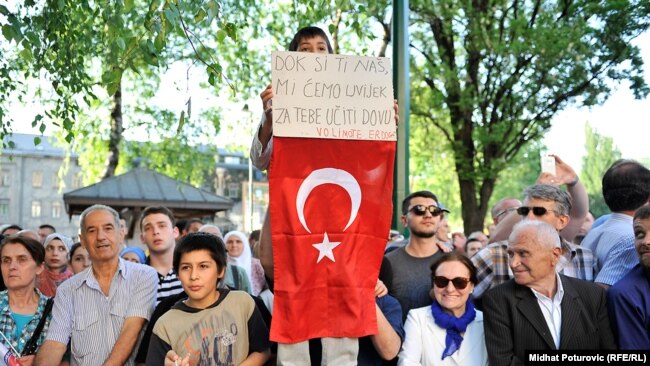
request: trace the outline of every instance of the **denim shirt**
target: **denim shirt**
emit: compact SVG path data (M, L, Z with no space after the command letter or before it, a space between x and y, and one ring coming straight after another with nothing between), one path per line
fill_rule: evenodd
M0 341L8 350L14 349L19 352L22 352L26 344L29 340L34 332L42 316L48 298L37 289L33 290L39 295L39 302L36 312L33 317L26 325L18 338L15 337L14 330L16 325L11 315L11 310L9 304L9 299L8 290L0 292L0 331L7 340L0 336ZM37 342L39 346L44 342L51 316L51 312L48 316L42 331ZM9 340L10 344L6 341Z

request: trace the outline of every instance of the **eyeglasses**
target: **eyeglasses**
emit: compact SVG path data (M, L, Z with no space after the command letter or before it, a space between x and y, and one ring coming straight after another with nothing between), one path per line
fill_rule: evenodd
M434 285L439 288L446 288L450 281L456 289L461 290L466 288L470 281L470 279L461 277L456 277L452 279L447 278L442 276L434 276L433 281Z
M505 214L506 214L513 211L517 209L516 207L511 207L501 211L494 216L497 220L498 219Z
M535 216L543 216L549 211L551 211L555 212L556 211L546 209L545 207L537 207L539 206L531 207L522 206L517 208L517 213L522 216L527 216L531 210Z
M408 210L416 215L421 216L425 215L427 211L434 217L441 215L446 211L449 212L446 210L442 209L437 206L433 205L428 206L422 205L415 205Z

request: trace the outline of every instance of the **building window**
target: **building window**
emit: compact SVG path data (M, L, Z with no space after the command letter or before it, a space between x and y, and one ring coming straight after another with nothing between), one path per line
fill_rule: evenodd
M228 197L231 198L237 198L240 196L240 192L239 183L234 183L230 182L232 183L228 183Z
M32 201L31 212L31 217L36 218L40 217L41 215L41 202L39 201Z
M0 218L8 218L9 216L9 200L0 200Z
M71 188L75 189L80 188L83 186L83 180L81 176L82 175L74 175L72 185L74 186Z
M10 184L10 175L9 171L4 170L0 172L0 185L3 186L9 186Z
M62 211L62 207L60 202L52 202L52 218L60 218L61 216Z
M233 156L225 156L224 158L224 162L227 164L241 164L241 161L239 157Z
M57 189L57 191L60 187L60 179L57 172L52 175L52 185L53 189Z
M32 187L39 188L43 186L43 172L39 170L37 171L33 171L32 174Z

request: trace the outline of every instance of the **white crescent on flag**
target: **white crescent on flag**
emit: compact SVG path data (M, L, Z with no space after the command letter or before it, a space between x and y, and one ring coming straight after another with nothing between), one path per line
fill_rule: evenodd
M343 230L344 231L349 227L357 216L361 201L361 189L356 179L351 174L344 170L332 168L322 168L311 172L302 183L298 191L296 199L296 208L300 222L307 232L311 232L306 223L304 215L304 206L307 199L312 190L318 186L325 184L334 184L340 186L347 192L351 199L351 214L348 222Z
M349 194L351 201L351 214L348 222L343 230L344 231L353 223L358 213L361 202L361 189L356 179L351 174L344 170L332 168L322 168L311 172L302 183L298 191L296 198L296 208L300 222L307 232L312 233L308 227L304 215L304 206L307 199L312 190L318 186L325 184L334 184L343 188ZM325 231L323 242L312 245L319 251L318 264L325 256L334 262L335 260L332 250L340 244L340 242L330 242L326 232Z

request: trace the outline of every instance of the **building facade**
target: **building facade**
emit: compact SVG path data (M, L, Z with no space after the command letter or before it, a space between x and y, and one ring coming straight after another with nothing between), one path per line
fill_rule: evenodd
M15 133L8 140L13 141L14 145L3 150L0 156L0 224L17 224L23 228L36 230L42 224L51 224L60 232L73 237L78 234L79 217L75 214L70 221L63 200L63 193L83 187L82 175L77 155L73 153L68 157L65 149L57 146L54 138L39 136L42 140L39 145L35 145L34 140L37 135ZM206 184L203 188L231 199L236 203L230 211L218 213L213 221L227 231L236 229L248 232L261 228L268 203L268 181L264 173L249 165L248 156L240 152L234 152L219 148L217 164L214 171L212 184ZM251 193L252 200L248 200Z
M75 238L78 232L78 217L69 218L66 212L62 197L63 193L83 186L81 172L76 154L72 154L68 157L64 149L56 146L53 138L47 137L41 137L42 141L36 146L34 142L36 135L24 134L14 134L5 141L12 141L14 145L3 150L0 156L0 224L16 224L25 229L37 230L40 225L49 224L55 227L59 232Z
M218 148L218 159L214 177L214 189L215 193L229 198L235 202L235 206L228 212L230 221L234 224L236 229L249 233L253 230L260 229L263 223L265 213L269 203L268 182L265 174L251 165L248 156L240 152L234 152Z

